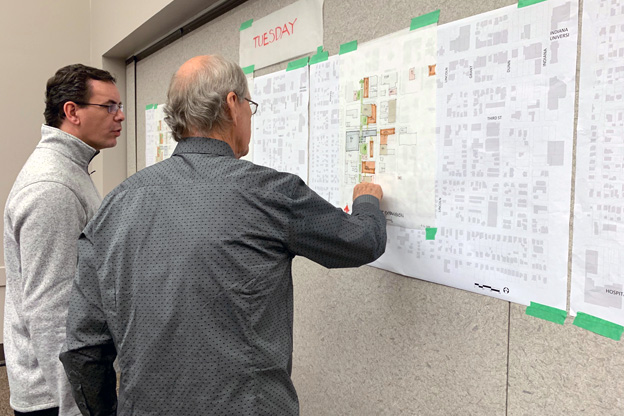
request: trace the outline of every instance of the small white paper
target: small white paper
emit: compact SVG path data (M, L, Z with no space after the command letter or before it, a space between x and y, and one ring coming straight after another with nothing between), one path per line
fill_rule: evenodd
M251 134L248 153L240 159L245 160L252 162L253 160L253 145L254 141L253 137L254 125L254 117L252 117L251 122ZM251 99L255 101L253 96L254 88L254 80L253 73L246 76L247 79L248 89L252 98Z
M146 167L154 164L170 157L175 149L177 143L173 138L172 131L164 120L165 116L164 112L165 104L158 104L156 108L146 109Z

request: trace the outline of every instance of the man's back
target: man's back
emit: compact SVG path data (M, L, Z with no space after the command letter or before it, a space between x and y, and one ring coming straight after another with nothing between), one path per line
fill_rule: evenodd
M122 375L118 414L189 414L298 415L298 402L290 377L293 319L291 262L294 255L301 254L329 267L352 267L372 261L382 253L385 246L385 219L378 209L376 197L361 201L358 215L351 217L331 207L294 176L235 159L229 146L224 142L202 138L189 138L179 144L173 157L132 176L106 198L100 211L88 225L80 242L80 259L77 286L88 291L97 286L99 293L86 293L85 298L70 305L69 329L90 327L94 322L82 321L80 308L101 296L102 318L115 343ZM68 350L85 347L88 343L68 338ZM101 334L93 334L93 345L100 341Z

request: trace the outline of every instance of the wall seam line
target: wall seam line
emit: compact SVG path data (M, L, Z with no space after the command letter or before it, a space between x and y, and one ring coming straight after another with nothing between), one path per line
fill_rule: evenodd
M134 58L134 66L133 70L134 74L134 128L135 132L134 136L135 148L135 160L134 173L138 172L138 119L137 114L138 116L137 99L137 60L135 55Z
M506 391L505 395L506 397L505 412L505 416L508 416L509 396L509 382L510 360L510 343L511 321L511 302L508 302L508 325L507 360L506 383Z

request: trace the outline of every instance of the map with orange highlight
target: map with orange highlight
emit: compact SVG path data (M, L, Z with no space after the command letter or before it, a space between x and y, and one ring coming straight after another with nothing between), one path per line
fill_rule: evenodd
M340 90L341 190L342 202L340 206L350 210L352 189L357 183L368 182L381 184L384 194L381 207L389 224L409 228L421 229L426 226L433 226L435 221L435 132L436 88L435 65L436 59L435 44L436 34L435 29L415 32L400 32L359 46L357 50L340 56Z

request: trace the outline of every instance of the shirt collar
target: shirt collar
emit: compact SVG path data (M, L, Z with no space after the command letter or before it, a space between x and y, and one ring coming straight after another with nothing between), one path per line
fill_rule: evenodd
M189 137L181 140L177 145L173 154L174 155L185 153L211 154L217 156L226 156L235 157L234 153L229 144L223 141L215 139L203 137Z
M51 149L60 153L74 161L82 167L86 169L91 161L99 152L78 138L62 130L43 124L41 130L42 138L36 148L46 148Z

